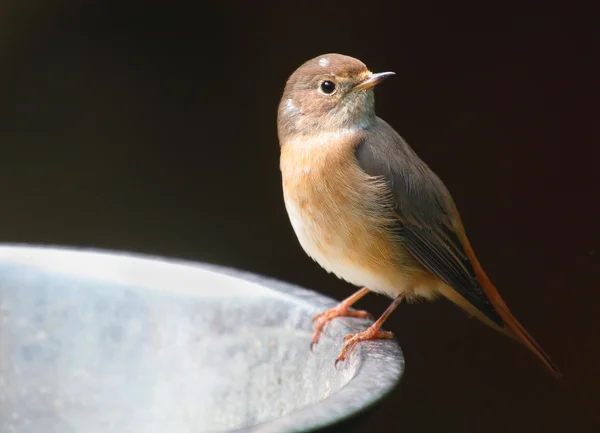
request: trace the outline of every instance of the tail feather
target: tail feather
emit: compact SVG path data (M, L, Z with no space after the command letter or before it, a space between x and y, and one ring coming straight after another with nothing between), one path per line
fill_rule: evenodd
M562 378L562 374L556 365L529 333L525 329L512 314L495 287L491 282L482 268L472 249L463 229L462 231L463 235L461 240L475 271L476 276L484 292L504 322L505 328L499 329L504 333L514 338L520 342L539 358L553 375L558 379ZM488 324L492 323L488 320L484 320ZM481 314L476 315L481 319ZM491 327L497 328L496 325Z
M557 366L541 347L512 314L502 299L490 296L490 301L501 317L506 327L512 334L541 360L555 377L559 379L563 377Z

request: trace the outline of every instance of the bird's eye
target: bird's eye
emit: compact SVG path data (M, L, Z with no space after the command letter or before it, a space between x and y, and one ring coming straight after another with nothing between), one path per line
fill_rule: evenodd
M336 88L335 83L331 82L333 81L325 80L320 85L320 89L323 93L328 94L332 94L335 90Z

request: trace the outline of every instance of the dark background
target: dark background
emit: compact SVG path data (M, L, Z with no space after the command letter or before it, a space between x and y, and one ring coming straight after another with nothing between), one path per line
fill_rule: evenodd
M289 224L282 200L275 121L277 105L286 79L303 61L326 52L339 52L360 58L374 71L392 70L398 74L376 90L378 114L395 127L442 178L453 193L480 261L514 312L564 371L565 380L558 384L525 349L472 320L448 302L401 306L385 326L395 332L407 359L407 370L399 388L372 412L344 426L344 431L466 432L599 431L600 377L600 267L598 111L598 40L594 14L574 2L529 4L440 2L255 2L241 1L171 3L4 0L0 8L0 242L54 243L134 251L224 264L291 281L342 300L355 289L327 274L303 253ZM379 315L390 300L372 294L358 305Z

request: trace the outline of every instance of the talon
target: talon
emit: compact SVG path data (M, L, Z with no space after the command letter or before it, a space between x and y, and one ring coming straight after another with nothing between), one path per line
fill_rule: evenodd
M343 361L344 360L339 358L337 359L336 360L334 364L334 367L337 371L338 367L339 362Z

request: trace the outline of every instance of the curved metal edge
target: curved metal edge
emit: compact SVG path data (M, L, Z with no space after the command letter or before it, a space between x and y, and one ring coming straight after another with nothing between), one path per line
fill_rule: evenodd
M279 418L253 426L218 433L303 433L317 430L353 417L365 411L388 395L398 384L405 370L405 359L402 351L396 340L377 340L360 344L351 354L350 358L358 356L358 368L352 380L341 389L324 400L307 406L284 415ZM120 256L201 268L251 282L260 284L291 298L295 302L300 303L316 312L337 304L336 300L293 284L255 273L226 266L209 263L120 250L103 249L88 247L76 247L53 244L34 244L0 243L0 248L11 248L25 250L52 250ZM330 326L350 329L348 325L336 320Z
M405 370L405 359L402 351L396 340L377 340L360 344L350 355L350 359L358 356L358 369L349 383L326 399L286 414L274 420L264 422L255 426L215 433L307 433L356 416L370 408L393 391L399 382ZM218 265L200 263L201 266L232 276L261 284L293 298L295 302L302 301L317 311L336 305L339 301L290 283L252 273ZM339 321L334 321L329 326L350 330L349 326ZM349 317L349 323L355 320Z
M404 371L404 358L399 346L393 347L380 347L385 345L378 341L367 343L373 345L366 350L364 343L360 348L356 356L360 357L360 365L356 374L349 383L336 393L326 399L290 413L274 420L250 427L228 432L226 433L301 433L310 432L334 425L354 417L367 410L380 401L392 391L398 383Z

